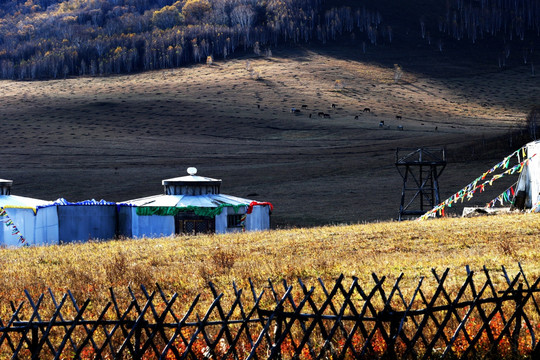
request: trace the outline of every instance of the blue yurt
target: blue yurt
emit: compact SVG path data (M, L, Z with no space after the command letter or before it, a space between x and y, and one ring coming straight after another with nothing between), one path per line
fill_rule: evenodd
M11 194L12 180L8 180L0 179L0 219L3 224L0 233L0 246L44 245L54 244L58 244L58 217L56 207L49 201L47 201L14 195Z
M272 204L223 194L220 193L221 180L196 175L197 169L188 167L188 176L179 177L163 180L164 194L126 201L119 208L119 234L128 237L158 237L179 234L224 233L244 231L257 231L269 229Z
M57 208L58 220L58 237L59 243L80 242L91 240L107 240L114 239L117 234L117 212L116 203L103 200L97 201L93 199L79 202L70 202L62 198L57 200L52 204Z

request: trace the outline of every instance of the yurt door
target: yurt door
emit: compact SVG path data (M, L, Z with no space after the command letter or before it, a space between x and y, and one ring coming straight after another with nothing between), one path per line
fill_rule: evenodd
M215 233L215 219L213 218L197 216L194 214L185 213L181 213L175 216L175 230L176 234L194 234Z

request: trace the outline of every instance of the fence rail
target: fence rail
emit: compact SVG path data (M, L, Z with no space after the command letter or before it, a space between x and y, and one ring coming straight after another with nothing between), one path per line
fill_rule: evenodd
M342 359L365 359L377 357L401 359L460 358L488 358L496 353L499 358L540 358L537 336L540 325L539 288L540 278L530 284L520 265L520 270L512 279L503 266L506 283L503 289L497 289L486 267L482 272L482 283L475 283L479 275L467 268L467 277L458 290L449 291L448 280L449 268L441 274L431 270L437 286L423 289L424 277L420 279L407 299L400 287L402 273L390 288L385 288L386 278L372 274L374 284L367 288L361 286L357 277L347 281L342 274L329 289L320 278L317 287L307 287L300 279L295 287L284 282L279 286L270 282L259 292L252 283L247 295L233 284L233 297L228 299L211 284L212 302L203 303L199 294L188 304L179 300L179 294L168 295L158 286L150 294L144 286L137 294L129 287L130 303L124 308L120 306L114 291L110 288L110 301L101 309L94 309L90 298L80 305L69 290L59 301L51 290L34 300L26 290L26 299L18 304L11 303L11 317L0 320L0 358L51 358L100 359L104 358L231 359L286 359L290 358L311 359L335 358Z

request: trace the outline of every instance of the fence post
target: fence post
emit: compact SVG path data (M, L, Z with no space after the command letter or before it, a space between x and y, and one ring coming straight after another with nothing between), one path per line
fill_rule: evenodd
M274 342L274 346L277 347L276 359L278 360L282 360L281 347L281 343L279 343L279 339L281 338L282 334L282 316L283 306L280 304L276 309L275 316L276 322L275 335Z
M141 354L141 344L142 328L142 324L146 321L142 321L140 326L136 321L134 325L135 327L134 339L135 337L135 347L134 345L135 350L135 354L134 358L139 359L141 359L143 354Z
M39 345L38 330L38 326L36 325L32 325L31 331L32 335L31 345L30 348L30 352L33 360L34 359L39 359Z
M390 344L387 344L390 346L389 353L390 358L394 359L396 356L395 346L397 339L399 335L399 331L401 320L397 313L391 312L390 313L391 318L390 329L390 335L389 333Z
M401 321L401 316L393 310L390 305L386 304L383 310L379 314L379 318L381 322L381 328L383 327L383 323L387 322L390 326L388 337L387 348L385 358L390 359L396 359L397 355L395 349L395 344L398 338Z
M514 297L515 297L516 310L515 311L515 318L516 324L512 336L512 349L513 355L517 358L519 350L519 338L521 330L521 325L523 310L523 285L524 284L520 283Z

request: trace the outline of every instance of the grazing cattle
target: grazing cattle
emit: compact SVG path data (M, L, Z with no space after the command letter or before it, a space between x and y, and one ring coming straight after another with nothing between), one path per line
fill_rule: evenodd
M359 116L357 115L353 118L356 120L360 119L359 118Z
M300 106L303 108L301 109L307 109L308 106L304 104L305 105Z
M330 114L323 113L325 114L323 115L325 119L326 118L330 118L331 117Z
M397 128L398 130L403 131L403 126L402 125L398 125Z
M366 108L368 107L364 108L363 112L370 112L370 108Z
M380 128L384 127L384 121L383 120L379 122L379 126Z
M403 119L402 118L402 116L400 115L396 115L396 119L399 120Z
M336 104L333 104L331 105L333 110L334 109L336 108Z
M324 117L325 113L323 112L319 112L318 115L320 117Z

